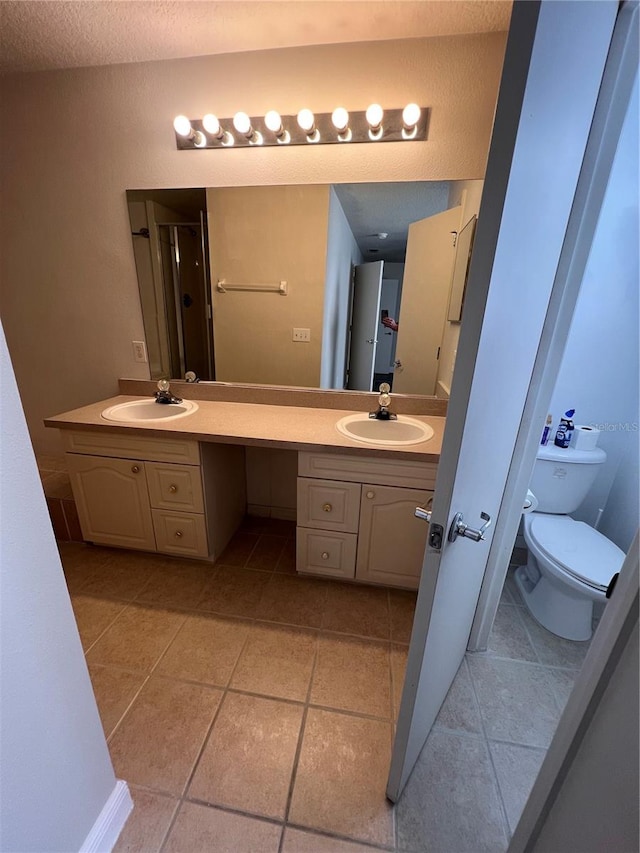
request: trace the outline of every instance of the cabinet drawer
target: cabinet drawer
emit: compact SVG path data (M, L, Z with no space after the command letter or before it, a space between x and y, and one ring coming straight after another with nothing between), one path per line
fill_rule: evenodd
M297 572L352 579L355 575L355 564L357 545L357 534L345 533L335 533L299 527L297 531L296 551L297 565Z
M356 456L343 454L308 452L299 452L298 476L303 477L385 485L424 489L434 489L437 467L437 463L390 458Z
M80 453L111 457L124 457L134 459L152 460L200 465L199 442L175 437L154 437L146 435L137 435L131 432L126 434L95 430L61 430L65 451L72 453Z
M146 462L145 466L151 506L157 509L165 509L199 513L204 513L204 507L200 467L152 462Z
M357 533L360 508L360 484L301 478L297 479L297 520L301 527L352 533Z
M203 515L191 513L173 512L161 509L152 509L152 513L157 551L171 554L198 557L208 557L208 550L206 527Z

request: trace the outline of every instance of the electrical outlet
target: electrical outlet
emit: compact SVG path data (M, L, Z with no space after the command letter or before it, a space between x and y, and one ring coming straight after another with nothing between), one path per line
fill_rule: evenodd
M132 341L133 350L134 354L134 359L136 362L147 363L148 359L147 358L146 345L144 341Z
M310 329L306 328L293 328L292 340L296 342L310 342Z

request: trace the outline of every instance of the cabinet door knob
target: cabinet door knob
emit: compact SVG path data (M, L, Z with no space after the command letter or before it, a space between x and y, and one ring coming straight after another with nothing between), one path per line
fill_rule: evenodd
M169 492L171 493L175 493L179 490L178 489L177 485L173 484L169 486Z
M322 508L324 512L331 512L332 510L332 505L329 503L325 503Z
M132 465L131 469L132 473L136 474L139 473L140 469L141 468L137 465Z
M322 559L325 560L329 559L329 552L325 551L321 554Z
M182 538L183 534L182 531L178 530L174 534L176 538Z
M375 492L373 491L367 491L366 496L369 499L373 499L375 496Z

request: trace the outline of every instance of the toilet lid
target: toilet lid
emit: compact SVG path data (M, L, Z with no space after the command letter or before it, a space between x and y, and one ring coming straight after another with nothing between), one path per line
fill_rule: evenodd
M593 528L583 522L577 521L565 515L540 515L532 519L530 531L536 543L547 556L576 578L598 589L606 590L614 574L619 572L625 557L624 552L608 539Z

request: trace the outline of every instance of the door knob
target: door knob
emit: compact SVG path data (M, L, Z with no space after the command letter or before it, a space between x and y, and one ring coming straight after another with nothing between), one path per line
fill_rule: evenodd
M454 517L448 535L448 541L453 542L460 536L471 539L477 542L485 539L484 534L491 523L491 518L487 513L481 512L481 518L485 523L479 529L475 529L468 526L463 522L463 513L457 513Z
M371 344L377 343L378 342L375 338L371 338L366 340L366 343Z

